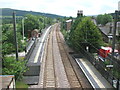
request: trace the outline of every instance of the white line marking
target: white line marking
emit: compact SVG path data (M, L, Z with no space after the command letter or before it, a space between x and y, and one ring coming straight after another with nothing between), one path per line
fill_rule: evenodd
M99 87L101 88L105 88L105 87L99 79L93 72L92 69L91 71L90 69L87 65L86 66L84 62L80 62L85 65L86 70L89 70L89 71L88 71L91 76L94 76L91 78L93 78L95 82L98 86L98 87L95 85L94 84L92 80L87 74L84 69L80 64L77 59L75 59L78 64L81 68L85 75L86 76L93 87L94 89ZM81 60L82 60L82 59L81 58Z
M80 67L84 73L88 80L91 84L94 89L95 89L95 86L94 85L87 74L86 73L80 64L77 59L75 59L77 63Z
M51 27L51 25L46 31L42 39L39 47L36 55L34 59L34 63L37 63L38 62L38 58L41 50L42 48L43 43L45 39L45 37L48 31Z

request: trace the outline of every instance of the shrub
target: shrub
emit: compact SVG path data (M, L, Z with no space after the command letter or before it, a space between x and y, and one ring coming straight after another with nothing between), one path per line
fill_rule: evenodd
M3 60L3 71L2 71L4 75L15 75L15 79L19 79L17 78L21 79L23 75L23 74L27 69L25 65L26 61L21 60L17 61L16 61L14 57L5 57Z

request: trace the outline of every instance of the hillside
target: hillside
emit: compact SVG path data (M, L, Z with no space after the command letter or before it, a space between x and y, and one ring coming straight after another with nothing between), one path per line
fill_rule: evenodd
M0 8L0 11L2 9L2 16L12 16L13 11L17 12L16 13L16 16L23 16L27 14L38 15L46 16L47 17L55 18L64 17L62 16L53 14L45 13L38 12L30 11L18 10L14 9L6 8Z

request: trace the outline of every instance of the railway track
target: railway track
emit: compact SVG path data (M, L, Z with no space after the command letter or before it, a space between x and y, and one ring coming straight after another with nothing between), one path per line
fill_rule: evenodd
M77 66L70 56L67 49L62 37L61 38L60 28L60 24L56 24L50 29L52 29L47 40L46 41L45 47L46 47L44 51L43 59L42 61L40 74L39 83L36 87L37 88L72 88L81 89L88 88L92 88L87 79L82 79L85 78L84 74L78 69L80 68L75 66Z
M76 73L75 73L73 68L71 64L68 56L66 52L62 42L61 41L59 34L59 33L58 29L56 32L57 34L57 38L60 52L62 59L62 61L64 65L66 74L67 74L68 80L70 84L71 88L82 88L82 86L77 77Z
M50 87L55 87L55 83L56 85L55 80L55 76L54 72L55 74L54 65L54 60L52 52L53 53L52 47L53 49L52 42L52 38L53 40L52 35L53 32L51 32L50 35L48 42L47 51L46 61L45 64L46 62L45 67L45 73L44 82L44 86L45 88L49 87L52 88Z
M59 48L61 52L61 56L63 59L63 62L65 62L65 57L67 58L66 61L67 63L64 63L65 68L66 66L66 72L68 72L68 76L71 77L73 76L67 71L68 69L69 71L68 63L69 65L71 68L71 70L73 74L76 79L76 81L75 79L76 84L76 86L74 85L75 83L74 82L74 81L72 81L70 78L70 82L71 82L73 82L74 84L72 85L72 83L71 84L72 89L73 88L78 87L77 84L78 86L77 82L78 84L79 82L80 88L86 89L87 87L88 89L93 87L91 85L85 76L81 69L78 65L76 61L71 57L73 56L70 56L69 52L73 52L66 44L66 43L62 34L60 31L60 27L59 25L57 31L56 29L57 33L57 37L59 45ZM63 52L64 52L66 55L63 54ZM65 56L62 57L62 54ZM63 51L62 53L62 49Z

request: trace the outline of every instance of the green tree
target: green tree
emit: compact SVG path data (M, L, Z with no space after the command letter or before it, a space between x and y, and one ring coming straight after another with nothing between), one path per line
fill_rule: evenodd
M26 14L27 19L25 19L25 33L26 37L28 34L28 30L33 31L31 30L38 29L39 29L40 23L39 22L39 18L36 16L28 14L27 16Z
M98 15L96 19L97 20L97 24L102 24L103 20L103 15Z
M87 17L84 18L78 23L73 31L71 31L71 33L69 37L69 41L72 46L77 50L80 50L81 47L85 49L87 45L88 47L88 44L90 48L91 46L91 45L97 48L99 48L99 47L102 43L102 37L100 32L99 31L98 27L92 22L91 18Z
M80 35L76 35L78 34L78 31L76 29L78 25L78 23L79 25L84 17L77 17L75 20L75 21L72 25L70 33L68 33L69 35L68 36L68 40L67 41L70 46L75 46L76 44L76 42L78 38L75 37ZM79 32L79 34L80 34L80 33Z
M15 48L14 39L14 34L13 30L10 30L12 29L5 26L7 25L3 26L4 28L2 30L2 54L4 58L4 55L10 54L14 52L15 52ZM23 43L21 42L22 38L22 34L21 36L20 32L17 32L18 46L19 51L22 51L23 49ZM7 28L7 29L6 30L6 28Z
M96 19L98 24L100 24L104 25L109 22L112 22L112 16L108 14L103 14L105 15L98 15Z
M26 61L21 61L23 60L16 61L14 57L5 57L3 60L3 70L2 68L3 75L15 75L15 79L19 79L17 78L21 79L23 75L23 74L27 69L25 65Z

